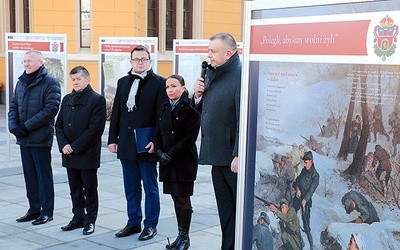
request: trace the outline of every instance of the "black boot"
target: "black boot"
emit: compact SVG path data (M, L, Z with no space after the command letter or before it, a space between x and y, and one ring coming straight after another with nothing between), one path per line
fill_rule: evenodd
M190 244L189 231L191 221L192 213L193 213L192 209L183 209L181 212L181 225L182 227L179 236L180 240L179 244L175 244L177 245L172 249L175 250L184 250L189 249Z
M181 239L180 237L182 229L181 216L181 211L182 211L181 207L179 207L175 206L175 212L177 220L178 230L178 235L174 242L171 244L166 245L166 249L175 249L177 245L180 245Z

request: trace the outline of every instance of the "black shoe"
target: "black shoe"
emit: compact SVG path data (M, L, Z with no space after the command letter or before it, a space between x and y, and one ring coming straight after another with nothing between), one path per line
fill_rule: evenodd
M32 214L28 212L23 216L21 217L16 219L17 222L25 222L33 220L35 220L41 215L39 214Z
M64 231L70 231L78 228L82 228L84 227L84 223L80 221L75 221L73 220L67 225L60 228Z
M169 238L168 241L168 245L165 246L166 249L174 249L181 244L181 240L180 235L178 235L175 240L171 245L169 242Z
M115 234L116 237L125 237L134 234L140 233L141 232L141 228L140 224L139 226L126 225L126 226Z
M83 234L85 235L89 235L93 233L95 230L95 225L93 223L89 223L85 225L83 230Z
M157 229L152 227L147 227L145 228L144 228L138 239L141 241L143 241L151 239L157 234Z
M38 225L46 223L54 219L52 218L54 217L45 215L40 215L37 219L32 222L33 225Z

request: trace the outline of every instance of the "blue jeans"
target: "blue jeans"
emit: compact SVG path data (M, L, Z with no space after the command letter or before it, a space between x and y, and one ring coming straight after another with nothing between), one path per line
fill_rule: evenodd
M54 191L53 176L51 162L51 147L30 147L20 146L21 157L26 188L30 208L29 208L28 212L34 214L38 214L50 216L53 216L54 206Z
M160 211L160 201L157 177L156 162L148 162L125 160L120 159L123 170L123 174L125 194L127 202L128 225L135 225L133 226L141 225L142 217L141 203L142 195L142 186L141 181L143 181L143 186L145 193L145 214L144 227L156 227L158 223Z

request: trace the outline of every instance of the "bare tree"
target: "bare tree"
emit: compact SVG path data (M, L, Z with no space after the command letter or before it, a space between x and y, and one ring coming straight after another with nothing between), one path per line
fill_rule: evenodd
M346 121L341 144L337 157L340 158L347 156L347 152L350 144L350 138L351 124L354 111L356 97L356 93L359 81L360 81L360 66L358 65L353 65L353 70L355 73L352 84L350 101Z
M348 169L345 171L353 177L360 177L363 169L363 159L365 155L368 141L369 133L369 125L370 127L368 116L367 93L367 81L368 72L365 67L365 65L360 65L360 69L361 73L360 77L361 95L361 107L362 125L361 134L353 160Z

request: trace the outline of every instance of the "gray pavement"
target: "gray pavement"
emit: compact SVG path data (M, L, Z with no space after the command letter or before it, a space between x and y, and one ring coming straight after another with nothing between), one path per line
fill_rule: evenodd
M98 189L100 202L98 218L96 224L96 230L92 235L86 236L82 234L82 229L66 232L62 231L60 227L66 225L72 217L70 196L65 169L61 165L61 157L54 142L52 153L52 158L55 192L55 203L54 220L42 225L33 226L30 222L19 223L14 220L26 213L28 207L19 152L19 148L15 143L15 138L8 133L6 122L6 105L0 104L0 249L16 249L21 250L46 249L50 250L69 249L136 249L145 250L164 249L167 242L167 237L174 239L177 233L177 229L172 200L169 195L162 194L162 184L160 183L161 212L158 227L158 233L153 239L146 241L138 241L138 234L123 238L115 238L114 233L126 225L127 219L121 167L119 162L114 154L110 154L106 146L108 124L103 135L102 162L98 173L99 185ZM192 224L190 229L191 249L220 249L221 235L214 194L211 181L210 166L200 166L197 179L195 183L195 192L192 198L192 205L194 210ZM7 147L7 137L11 143Z

